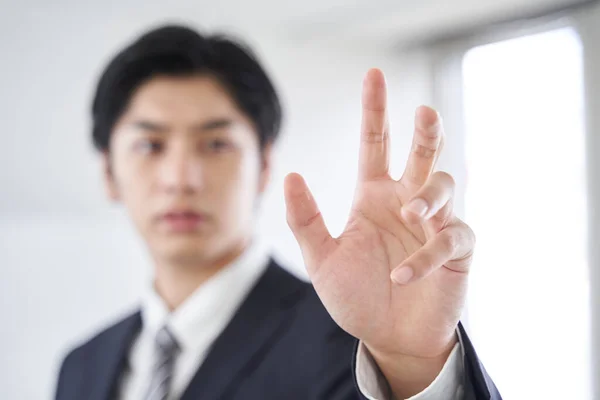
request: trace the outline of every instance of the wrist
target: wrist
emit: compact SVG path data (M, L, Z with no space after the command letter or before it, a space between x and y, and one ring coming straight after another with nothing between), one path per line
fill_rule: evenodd
M394 399L399 400L408 398L424 391L435 380L442 370L452 351L458 341L458 337L455 333L442 352L435 356L429 357L422 357L398 353L392 353L388 351L381 351L364 343L377 365L386 379L393 394Z

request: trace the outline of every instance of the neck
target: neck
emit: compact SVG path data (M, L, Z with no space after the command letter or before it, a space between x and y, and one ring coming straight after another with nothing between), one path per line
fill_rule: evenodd
M193 265L178 265L174 263L162 262L156 264L154 285L157 292L171 311L176 309L197 289L212 277L240 256L246 248L246 243L229 252L218 259L213 261L204 263L200 262Z

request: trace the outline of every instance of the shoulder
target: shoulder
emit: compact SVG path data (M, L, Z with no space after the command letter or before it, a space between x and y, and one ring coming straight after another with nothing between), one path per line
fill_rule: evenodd
M129 336L135 334L141 325L141 319L139 311L137 311L119 319L103 330L70 349L64 357L61 366L59 376L59 382L68 377L74 377L83 373L84 366L90 362L94 362L95 358L108 349L113 348Z

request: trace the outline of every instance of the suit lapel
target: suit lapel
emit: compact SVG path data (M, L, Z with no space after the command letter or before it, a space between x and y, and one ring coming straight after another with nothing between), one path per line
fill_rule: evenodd
M273 339L281 334L285 329L292 316L289 307L307 286L286 272L272 260L269 266L223 332L216 340L203 363L191 381L181 400L215 400L221 398L232 385L237 381L237 377L244 371L252 366L268 348Z
M139 311L138 311L116 325L106 332L97 345L95 349L96 353L92 358L93 364L87 375L89 391L89 399L98 400L111 400L117 398L116 394L118 389L119 380L127 366L127 354L134 339L141 327L141 316Z

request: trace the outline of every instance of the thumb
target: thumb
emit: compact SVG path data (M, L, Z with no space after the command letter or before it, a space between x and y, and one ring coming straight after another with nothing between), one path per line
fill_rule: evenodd
M301 249L307 269L309 274L313 273L314 266L327 255L335 242L334 241L325 225L323 218L311 193L302 176L296 173L292 173L285 178L284 185L284 190L287 213L287 221Z

